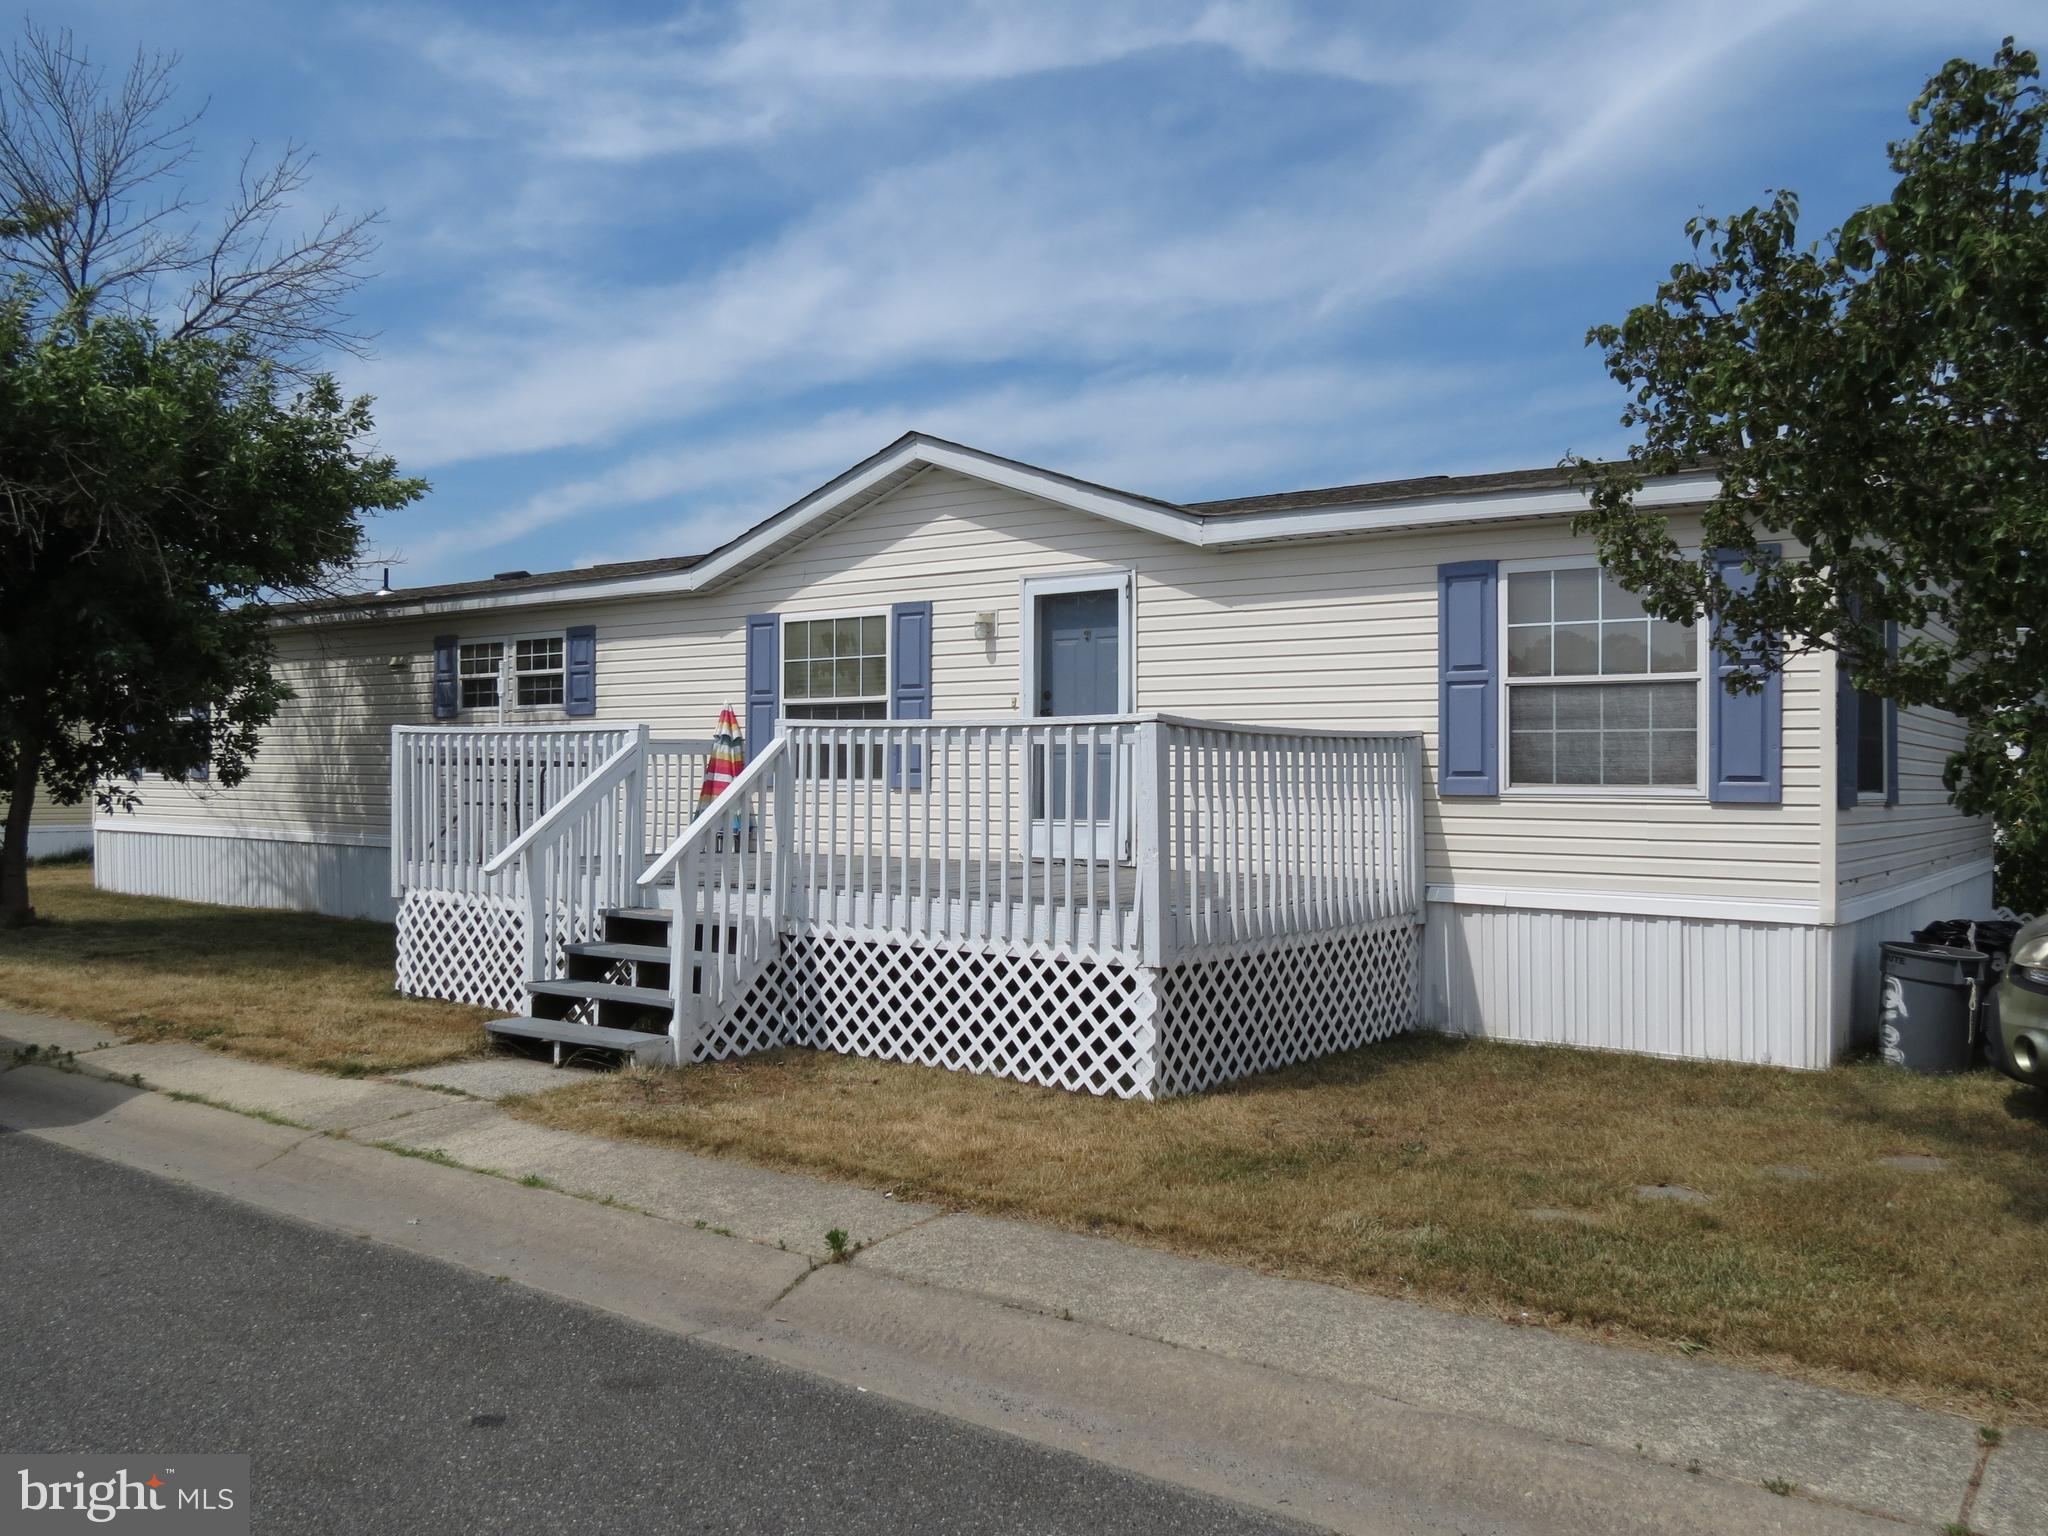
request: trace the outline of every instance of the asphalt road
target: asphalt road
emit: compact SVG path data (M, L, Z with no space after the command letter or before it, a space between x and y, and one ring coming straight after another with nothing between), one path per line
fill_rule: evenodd
M0 1134L0 1449L19 1452L250 1453L256 1532L770 1532L1298 1533L1301 1528L1188 1491L1165 1486L400 1252L306 1226L15 1134Z

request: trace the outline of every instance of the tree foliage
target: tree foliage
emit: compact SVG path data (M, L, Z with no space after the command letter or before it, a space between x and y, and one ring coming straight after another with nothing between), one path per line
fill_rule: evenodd
M1595 537L1603 562L1661 618L1719 615L1721 647L1732 661L1762 640L1771 666L1812 651L1834 651L1856 686L1906 705L1939 705L1964 719L1968 736L1944 772L1958 807L1999 819L2004 897L2036 905L2048 900L2048 302L2048 204L2042 143L2048 120L2035 57L2007 39L1989 65L1954 59L1931 79L1909 113L1915 132L1889 147L1896 184L1888 200L1859 209L1818 243L1800 241L1798 197L1787 191L1730 218L1697 217L1686 226L1696 253L1621 321L1588 333L1631 400L1621 419L1642 437L1625 462L1605 466L1574 460L1592 501L1578 526ZM1664 515L1636 504L1644 479L1708 463L1718 468L1722 489L1705 513L1702 551L1682 551ZM1709 557L1714 550L1742 551L1757 577L1749 593L1730 591ZM1804 550L1804 559L1779 560L1766 547L1783 539ZM1906 636L1893 655L1886 648L1890 625Z
M245 341L160 337L148 322L121 316L79 316L52 328L37 324L32 297L19 293L0 305L0 783L12 801L0 856L0 922L24 920L28 907L24 873L27 814L38 780L61 802L97 793L110 805L132 771L181 776L200 765L223 787L240 782L288 688L272 671L272 596L319 591L356 562L365 511L403 507L425 488L399 475L392 460L358 447L372 426L367 399L345 400L328 377L287 387Z
M349 400L311 364L325 350L362 348L341 307L363 278L375 215L326 214L295 234L284 227L306 182L310 156L293 146L268 164L246 155L233 194L209 226L189 185L198 116L174 109L174 58L143 52L111 83L68 34L28 27L0 65L0 793L8 807L0 838L0 926L27 921L26 830L39 785L60 803L133 804L132 774L205 772L212 783L230 787L246 776L262 730L290 693L272 669L272 598L326 591L359 560L366 512L403 507L425 488L359 446L372 427L367 399Z

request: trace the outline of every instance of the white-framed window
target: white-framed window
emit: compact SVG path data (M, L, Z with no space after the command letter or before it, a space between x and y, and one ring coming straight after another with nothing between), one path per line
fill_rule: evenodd
M513 649L514 702L521 708L561 706L565 698L565 643L562 635L516 639Z
M782 714L795 720L881 720L889 717L888 617L885 611L812 617L785 617L782 622Z
M493 713L501 717L520 710L561 710L566 699L566 642L562 632L532 635L513 635L461 641L457 648L458 709L463 714Z
M1696 794L1702 786L1705 715L1701 638L1695 625L1651 619L1638 599L1591 562L1503 565L1501 586L1502 738L1506 745L1506 790Z
M463 712L494 710L500 707L503 695L504 642L494 641L462 642L458 648L458 665L459 707Z

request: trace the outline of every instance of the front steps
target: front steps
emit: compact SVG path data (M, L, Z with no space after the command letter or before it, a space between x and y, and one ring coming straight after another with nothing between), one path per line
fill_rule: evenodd
M666 1060L670 1047L669 1031L674 1005L670 932L675 914L667 908L633 907L604 910L602 939L565 945L565 977L528 983L530 1016L487 1022L486 1032L501 1040L552 1044L558 1066L568 1052L594 1050L640 1060Z

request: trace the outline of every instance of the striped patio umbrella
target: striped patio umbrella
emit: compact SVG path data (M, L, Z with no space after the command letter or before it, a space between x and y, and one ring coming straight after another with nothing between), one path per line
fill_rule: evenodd
M734 711L728 703L721 709L697 803L697 810L700 814L734 781L743 766L745 750L740 724Z

